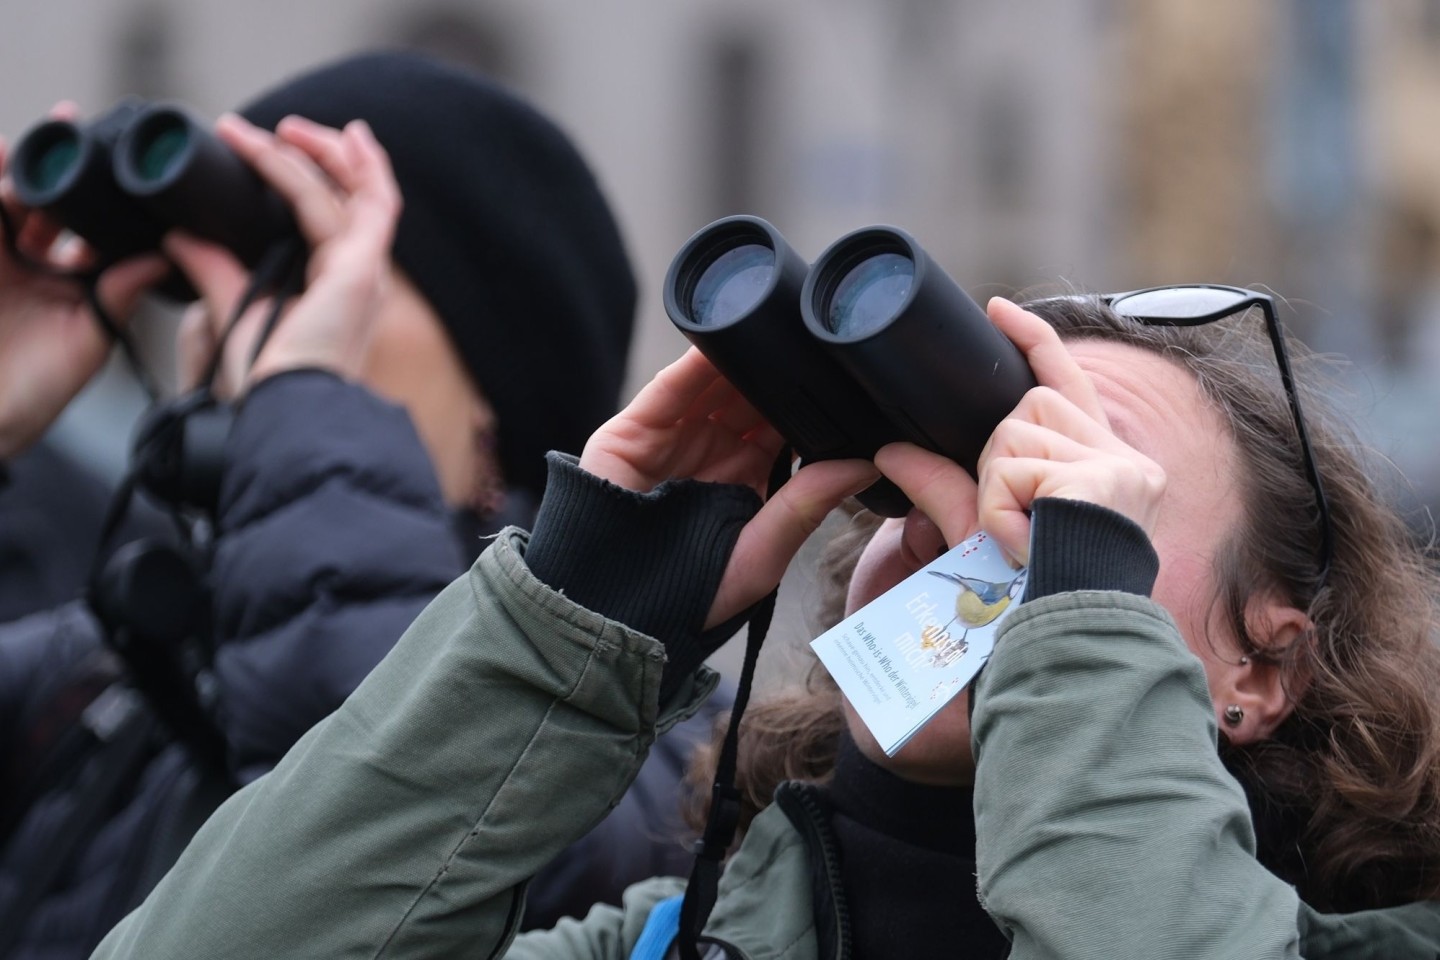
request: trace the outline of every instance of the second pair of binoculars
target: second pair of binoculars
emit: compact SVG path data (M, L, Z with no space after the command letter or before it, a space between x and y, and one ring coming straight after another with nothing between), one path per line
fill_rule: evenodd
M995 328L983 311L908 233L890 226L860 228L835 242L810 267L769 222L739 215L715 221L691 238L675 256L665 279L664 303L671 320L786 439L804 461L871 457L888 442L907 440L952 459L974 474L978 457L991 433L1036 382L1020 350ZM903 516L912 504L894 484L883 478L858 496L864 506L887 517Z
M93 247L101 265L157 249L165 232L178 227L227 248L253 269L275 243L299 237L293 216L284 200L204 123L181 105L127 98L90 122L50 119L28 130L14 150L11 175L17 197L26 206L43 211ZM194 298L188 284L177 278L162 286L162 291L181 299Z

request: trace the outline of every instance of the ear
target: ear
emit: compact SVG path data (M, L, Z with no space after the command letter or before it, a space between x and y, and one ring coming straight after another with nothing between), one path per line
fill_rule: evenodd
M1300 678L1289 676L1291 687L1287 692L1285 672L1281 665L1268 658L1254 656L1242 657L1236 655L1236 661L1224 665L1212 691L1220 731L1234 744L1241 745L1268 739L1294 709L1293 697L1302 692L1294 687ZM1273 600L1256 600L1248 619L1250 631L1260 650L1280 652L1297 642L1303 643L1313 624L1301 610ZM1238 707L1243 715L1238 723L1230 723L1226 711L1232 706Z

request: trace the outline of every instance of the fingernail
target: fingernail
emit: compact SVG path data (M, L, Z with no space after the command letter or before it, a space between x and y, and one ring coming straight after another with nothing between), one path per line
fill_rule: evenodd
M347 129L352 128L356 135L369 142L375 142L375 137L372 129L366 120L362 119L356 119L347 125Z

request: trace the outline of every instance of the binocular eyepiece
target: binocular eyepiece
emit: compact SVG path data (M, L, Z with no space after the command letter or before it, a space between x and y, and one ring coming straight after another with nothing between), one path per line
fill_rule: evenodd
M989 435L1036 382L1020 351L991 324L983 311L906 232L887 226L866 227L840 238L809 267L772 225L756 217L738 216L715 221L691 238L673 259L664 284L664 305L672 321L781 433L805 461L871 457L886 443L905 439L956 461L972 473ZM885 516L903 516L912 505L899 489L883 478L858 496L866 507Z
M103 264L157 249L165 231L178 227L226 247L252 269L276 242L299 236L289 207L246 163L182 106L129 98L87 124L52 118L27 131L15 149L11 170L17 196L24 205L44 211L95 248ZM161 289L179 299L193 299L189 284L177 278Z

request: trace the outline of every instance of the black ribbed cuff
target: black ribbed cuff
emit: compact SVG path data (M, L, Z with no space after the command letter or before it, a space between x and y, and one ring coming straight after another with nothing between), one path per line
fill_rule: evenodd
M1043 498L1033 502L1029 574L1024 602L1055 594L1081 590L1112 590L1149 597L1158 571L1159 559L1146 533L1139 525L1116 511L1088 502L1057 498Z
M661 686L661 703L728 637L715 630L701 632L740 531L760 508L760 498L746 486L686 480L668 480L646 494L628 490L583 471L572 457L552 452L548 456L548 483L525 553L526 564L538 579L590 610L654 637L665 645L668 660Z

